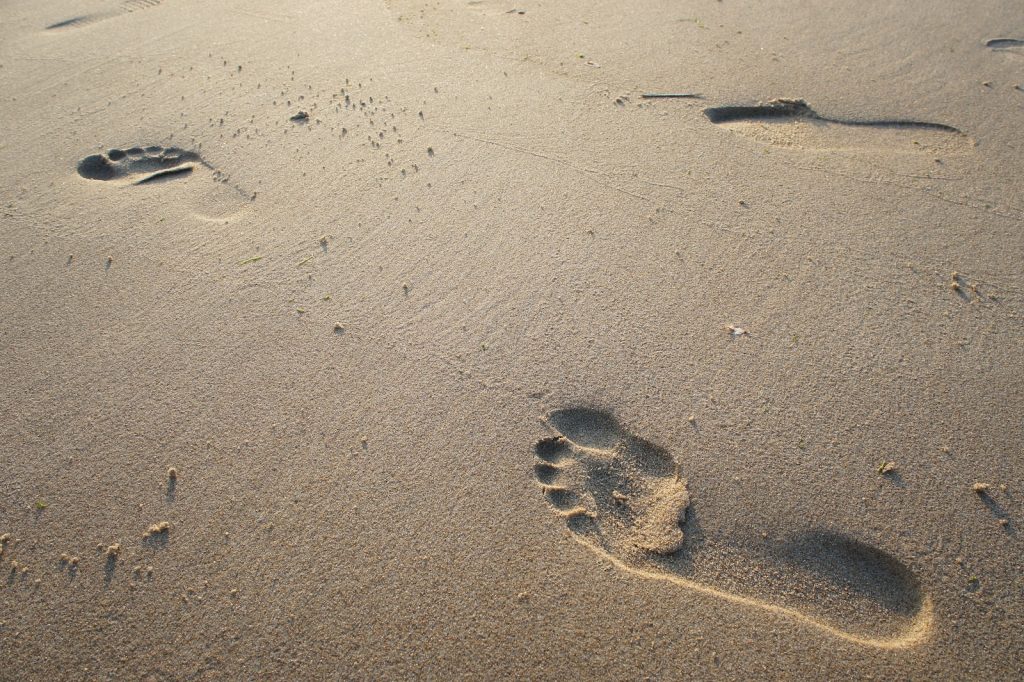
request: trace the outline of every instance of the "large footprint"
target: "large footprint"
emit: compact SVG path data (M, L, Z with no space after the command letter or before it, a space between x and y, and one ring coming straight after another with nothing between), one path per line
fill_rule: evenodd
M889 554L845 536L826 532L793 532L773 535L781 540L755 542L751 538L718 541L703 537L697 552L686 537L689 497L686 479L681 477L678 464L666 451L624 430L610 414L588 409L566 409L551 413L545 421L555 434L536 442L534 472L549 503L566 522L575 539L619 568L645 578L665 580L690 589L795 618L849 641L885 648L902 648L923 640L930 630L933 614L931 601L908 568Z

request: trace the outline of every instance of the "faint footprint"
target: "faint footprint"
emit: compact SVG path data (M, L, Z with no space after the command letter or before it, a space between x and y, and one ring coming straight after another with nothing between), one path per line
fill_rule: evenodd
M880 128L928 129L960 134L957 128L945 124L923 121L899 119L878 120L866 119L836 119L823 116L814 110L803 99L775 99L763 104L713 107L704 110L705 115L714 123L721 123L742 120L773 119L796 119L800 118L844 125Z
M717 542L701 536L694 514L688 513L689 495L677 463L666 451L626 431L609 414L589 409L566 409L551 413L545 421L555 434L536 442L534 471L548 502L566 522L575 539L619 568L646 578L660 579L707 594L786 615L853 642L885 648L907 647L925 638L933 621L931 601L907 567L887 553L846 536L825 532L775 533L780 538L772 542L738 532L736 537Z
M90 14L77 16L46 26L46 30L54 30L74 28L78 28L123 14L154 7L160 4L161 0L125 0L116 6L108 9L98 11Z
M712 123L723 125L761 142L783 147L853 152L865 151L936 156L946 156L960 153L971 145L973 141L958 129L947 124L918 120L886 119L833 118L817 113L806 101L799 99L777 99L753 105L717 106L705 109L704 113Z
M208 163L196 152L174 147L153 145L144 147L112 148L105 153L88 155L77 163L77 173L87 180L104 182L120 186L135 186L153 184L188 178L197 169L208 171L205 175L212 181L203 187L204 203L203 218L222 218L236 211L245 200L252 200L254 196L229 183L224 175Z
M991 49L1001 51L1021 49L1024 49L1024 40L1021 39L1005 38L987 40L985 46Z

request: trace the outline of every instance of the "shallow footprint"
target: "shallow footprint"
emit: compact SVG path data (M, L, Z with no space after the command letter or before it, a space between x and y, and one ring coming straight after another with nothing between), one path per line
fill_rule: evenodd
M829 118L818 113L801 99L777 99L754 105L720 106L705 109L704 113L710 121L765 144L796 149L853 153L864 152L872 154L876 159L882 151L887 156L904 154L931 156L947 156L965 153L974 144L970 138L954 127L945 124L927 121L891 119L887 120Z
M236 211L246 199L253 198L236 186L229 184L223 174L211 166L196 152L175 147L151 146L137 146L125 149L113 148L104 153L86 156L77 163L78 175L90 181L99 181L120 186L137 186L167 182L189 178L196 169L208 171L207 175L211 182L203 191L203 216L209 218L221 218Z
M99 10L90 14L76 16L45 26L46 30L60 30L74 28L78 28L120 15L154 7L160 4L161 0L125 0L117 5L106 9Z
M999 38L986 41L985 46L992 50L1004 52L1013 52L1024 53L1024 39L1008 38Z
M850 641L886 648L906 647L921 640L928 632L932 617L932 604L909 569L893 556L849 537L828 532L796 531L778 534L772 542L740 537L719 542L703 537L698 550L686 538L689 495L675 459L665 450L626 431L608 413L587 409L566 409L551 413L546 420L554 435L536 442L534 472L548 502L565 521L576 540L622 569L646 578L666 580L686 588L793 617Z

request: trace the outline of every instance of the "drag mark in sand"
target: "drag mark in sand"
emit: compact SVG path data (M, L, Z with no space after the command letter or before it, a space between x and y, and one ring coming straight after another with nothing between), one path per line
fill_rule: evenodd
M162 0L125 0L116 8L85 15L82 15L57 22L46 26L46 30L56 30L82 27L102 20L148 8L154 7L160 4Z
M850 537L829 531L797 530L782 533L782 539L758 548L745 541L730 546L720 545L724 552L708 551L714 544L710 537L700 551L692 548L685 530L692 515L687 480L681 477L679 465L667 451L625 430L609 413L583 408L556 410L544 420L554 434L535 443L534 474L550 506L563 518L576 541L618 568L642 578L664 580L684 588L795 619L847 641L886 649L905 648L925 639L934 620L931 600L909 569L894 556Z

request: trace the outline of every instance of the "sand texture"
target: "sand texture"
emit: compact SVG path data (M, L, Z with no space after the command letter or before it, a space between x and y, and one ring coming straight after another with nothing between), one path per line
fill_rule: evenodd
M284 3L261 0L5 0L0 17L0 680L211 679L1020 680L1024 675L1024 10L1019 1L797 2L718 0L366 0Z

